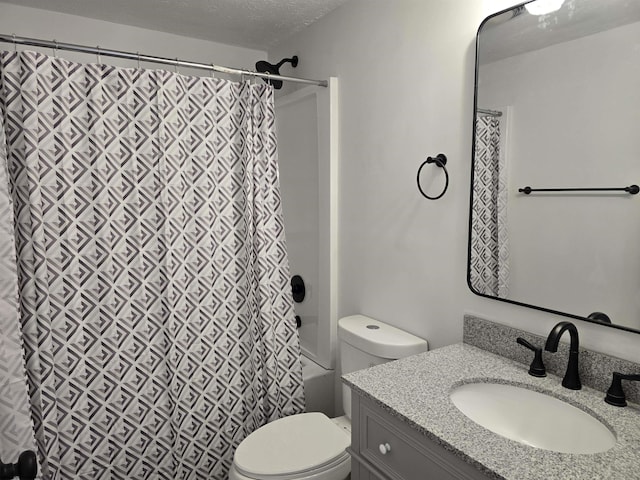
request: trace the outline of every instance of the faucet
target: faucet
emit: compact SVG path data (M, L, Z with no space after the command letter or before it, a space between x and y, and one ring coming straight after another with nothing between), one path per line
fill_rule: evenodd
M551 352L557 352L557 348L559 343L560 338L567 329L570 335L570 353L566 372L561 385L568 389L577 390L581 389L581 382L579 377L578 364L579 345L578 332L574 324L566 321L561 321L551 331L546 341L545 350Z

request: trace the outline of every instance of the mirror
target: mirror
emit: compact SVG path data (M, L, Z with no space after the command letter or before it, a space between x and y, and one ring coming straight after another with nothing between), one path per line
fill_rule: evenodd
M535 0L490 16L480 26L477 38L474 127L468 268L468 285L475 294L640 333L640 197L637 193L640 175L640 2L625 0ZM559 9L540 14L540 6ZM535 189L528 194L522 191L526 187Z

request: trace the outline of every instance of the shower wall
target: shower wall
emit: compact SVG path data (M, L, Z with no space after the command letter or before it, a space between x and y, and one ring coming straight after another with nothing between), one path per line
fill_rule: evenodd
M336 320L335 296L336 286L336 250L335 246L337 206L335 167L335 150L332 156L332 117L332 97L335 101L336 82L334 78L329 87L306 87L276 99L276 121L277 127L281 189L291 275L300 275L305 282L306 295L303 301L295 304L296 314L301 317L300 338L303 353L312 360L326 369L331 369L335 366Z
M303 301L295 304L296 314L301 317L302 324L299 330L301 346L307 355L315 359L318 355L318 288L319 284L318 271L319 254L318 157L317 112L315 95L308 95L294 99L287 97L278 101L276 119L278 139L278 155L280 170L281 189L291 275L300 275L305 282L306 294Z

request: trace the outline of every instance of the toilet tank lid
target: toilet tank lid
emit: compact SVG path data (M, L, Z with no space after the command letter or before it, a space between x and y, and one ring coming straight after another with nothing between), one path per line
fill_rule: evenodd
M427 341L405 331L363 315L354 315L338 320L338 335L341 340L369 354L388 359L397 359L428 351L428 345Z

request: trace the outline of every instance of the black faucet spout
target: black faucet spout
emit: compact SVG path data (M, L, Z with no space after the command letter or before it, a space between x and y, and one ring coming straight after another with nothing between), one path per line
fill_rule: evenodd
M581 383L578 370L579 340L577 328L571 322L563 321L554 326L547 339L545 347L545 351L557 352L557 350L560 338L565 331L569 331L570 337L570 350L568 363L566 372L562 382L563 386L568 389L577 390L581 389Z

